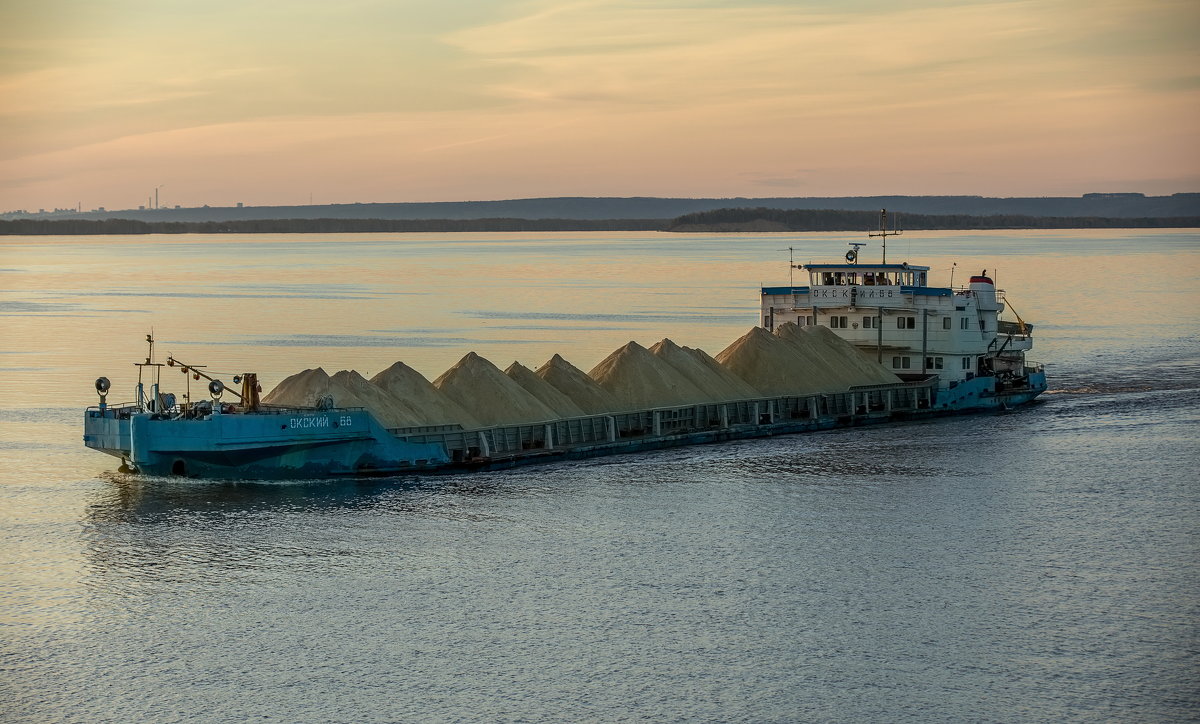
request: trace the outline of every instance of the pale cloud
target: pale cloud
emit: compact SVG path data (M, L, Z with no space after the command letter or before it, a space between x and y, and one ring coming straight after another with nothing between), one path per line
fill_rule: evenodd
M1194 179L1200 162L1193 119L1200 115L1194 2L1044 2L804 3L502 0L323 3L222 2L169 8L119 3L97 5L52 0L64 20L56 26L40 15L4 16L18 31L0 40L0 175L7 181L0 207L65 205L59 195L113 207L166 180L180 202L295 203L311 191L326 201L488 198L540 195L746 195L766 187L782 194L965 193L1034 194L1094 191L1098 179L1144 179L1159 186L1129 190L1172 191L1162 179Z
M591 0L586 2L541 4L522 17L454 33L446 41L486 61L522 69L518 81L494 86L496 94L519 100L625 102L638 105L706 105L762 99L787 106L809 105L808 100L820 100L833 112L854 111L880 102L952 104L958 94L1001 96L1058 89L1071 93L1079 81L1131 81L1161 73L1174 60L1197 59L1192 47L1145 47L1133 58L1137 43L1118 44L1119 50L1095 46L1090 39L1107 35L1113 27L1137 28L1162 25L1177 5L1125 4L1003 2L914 8L892 3L871 13L814 11L803 5L681 7L674 3Z
M195 69L170 75L145 79L134 73L131 64L98 63L71 67L45 68L0 78L0 96L11 100L0 108L0 118L44 114L90 112L114 107L155 105L215 93L215 87L243 77L268 74L271 68L216 68L206 71Z
M44 6L22 13L9 6L0 16L9 23L0 42L0 158L93 143L129 135L218 123L280 116L469 108L493 102L474 93L471 82L488 74L463 62L453 49L437 41L436 35L455 26L445 5L417 0L399 3L369 0L332 4L326 2L254 3L211 2L191 5L72 2L68 0L47 0ZM491 2L464 2L461 6L483 11Z
M1147 36L1183 37L1164 28L1195 13L1176 3L1103 4L1014 2L925 7L890 5L871 13L813 10L805 6L712 6L596 1L565 4L544 3L518 18L457 33L448 39L466 52L522 71L491 90L534 115L570 114L578 127L606 126L651 165L657 162L689 174L757 166L760 174L784 181L788 164L817 162L833 170L824 177L831 193L952 192L1031 193L1020 186L1046 177L1030 170L1049 164L1062 185L1087 189L1089 175L1105 164L1136 168L1152 158L1182 175L1197 164L1196 94L1188 89L1165 98L1143 94L1143 86L1196 58L1192 44L1140 42ZM1128 28L1132 39L1112 53L1089 41L1110 35L1116 27ZM964 169L976 188L948 187L940 178L962 183ZM697 154L716 162L706 169Z

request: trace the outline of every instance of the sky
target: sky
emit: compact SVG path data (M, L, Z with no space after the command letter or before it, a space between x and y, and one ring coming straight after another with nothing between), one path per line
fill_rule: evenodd
M481 200L550 196L664 196L687 197L969 194L991 196L1073 196L1097 191L1163 194L1200 191L1200 4L1193 0L890 1L876 0L389 0L230 0L135 2L129 0L4 0L0 10L0 210L75 207L136 208L158 193L162 206Z

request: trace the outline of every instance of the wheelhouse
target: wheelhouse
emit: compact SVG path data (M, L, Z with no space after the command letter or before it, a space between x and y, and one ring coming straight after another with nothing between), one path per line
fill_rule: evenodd
M929 268L902 264L861 265L857 264L811 264L803 266L808 272L810 287L827 286L845 287L850 286L927 286Z

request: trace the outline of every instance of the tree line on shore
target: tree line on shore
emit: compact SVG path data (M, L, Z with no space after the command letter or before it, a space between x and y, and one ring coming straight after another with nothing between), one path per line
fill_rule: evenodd
M688 214L671 219L553 219L493 218L467 219L397 219L299 218L189 222L185 221L150 222L127 219L22 219L0 220L0 235L98 235L260 233L352 233L605 231L739 232L861 231L878 228L879 213L875 211L784 209L758 207L721 209ZM1200 228L1200 216L1132 218L1088 217L1040 217L1020 215L933 215L892 213L902 228L914 230L1139 228Z
M452 219L391 219L296 218L191 222L185 221L150 222L126 219L28 219L0 220L0 234L19 235L158 234L281 233L361 233L384 232L402 233L425 232L523 232L546 231L626 231L663 230L666 224L663 220L607 219L593 220L494 218L456 220Z
M879 211L784 209L757 207L753 208L732 208L686 214L673 220L668 230L678 232L858 231L878 229L880 218ZM889 228L896 222L902 228L917 230L1024 229L1148 228L1200 227L1200 217L1120 218L1098 217L1041 217L1022 215L933 215L890 212Z

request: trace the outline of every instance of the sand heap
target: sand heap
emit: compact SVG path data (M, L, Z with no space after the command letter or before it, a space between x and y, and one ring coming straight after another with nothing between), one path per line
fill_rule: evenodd
M815 392L823 392L846 389L852 385L863 384L848 365L855 359L862 356L855 350L851 349L849 355L843 350L832 350L817 337L803 333L799 327L793 323L785 323L775 329L775 336L792 346L799 360L799 369L803 370L807 390Z
M264 403L272 405L309 407L316 406L323 397L332 397L335 405L342 407L364 407L383 425L390 428L415 426L423 424L420 413L401 400L373 385L356 372L343 370L330 377L321 367L302 371L285 379L263 398Z
M722 401L752 398L760 396L758 392L744 380L723 367L703 350L679 346L667 337L650 347L650 352L656 357L668 364L685 377L698 389L706 393L709 401Z
M392 428L418 426L424 424L421 414L410 407L403 401L373 385L355 370L343 370L334 374L331 379L332 396L339 405L353 407L365 407L385 427Z
M484 426L490 426L548 421L559 418L556 413L497 368L494 364L471 351L433 382L435 387L467 410Z
M556 353L552 358L536 370L535 374L570 399L588 415L596 415L614 412L621 408L620 403L611 394L585 373L568 362Z
M808 372L804 366L805 361L794 346L760 327L753 328L717 355L716 359L725 367L766 396L803 395L818 391L805 379ZM831 388L820 391L833 391Z
M728 378L733 385L751 396L758 396L758 391L744 379L727 368L719 362L713 357L702 350L684 347L684 349L689 351L701 362L705 365L715 369L718 374Z
M402 362L398 361L390 367L371 378L370 383L403 401L411 408L418 411L425 424L430 425L457 424L468 429L482 427L467 410L432 385L425 377Z
M588 415L572 399L551 385L529 369L518 362L513 362L503 373L509 377L529 393L555 412L557 417L563 418L582 417Z
M320 402L321 398L330 395L330 378L323 368L307 369L286 378L279 383L261 399L264 404L281 406L314 407Z
M675 368L663 361L635 342L631 341L608 356L589 372L589 376L616 398L623 409L632 410L693 404L712 401L711 395L698 388Z
M899 378L892 372L868 357L854 345L839 336L829 328L818 325L799 327L793 323L787 323L777 328L776 333L780 338L812 348L821 359L832 364L839 375L849 386L883 384L899 383Z
M851 344L824 327L800 327L790 323L780 326L774 335L756 326L720 353L716 358L720 363L766 395L806 395L815 393L844 391L853 386L892 383L899 381L893 374L867 359Z

